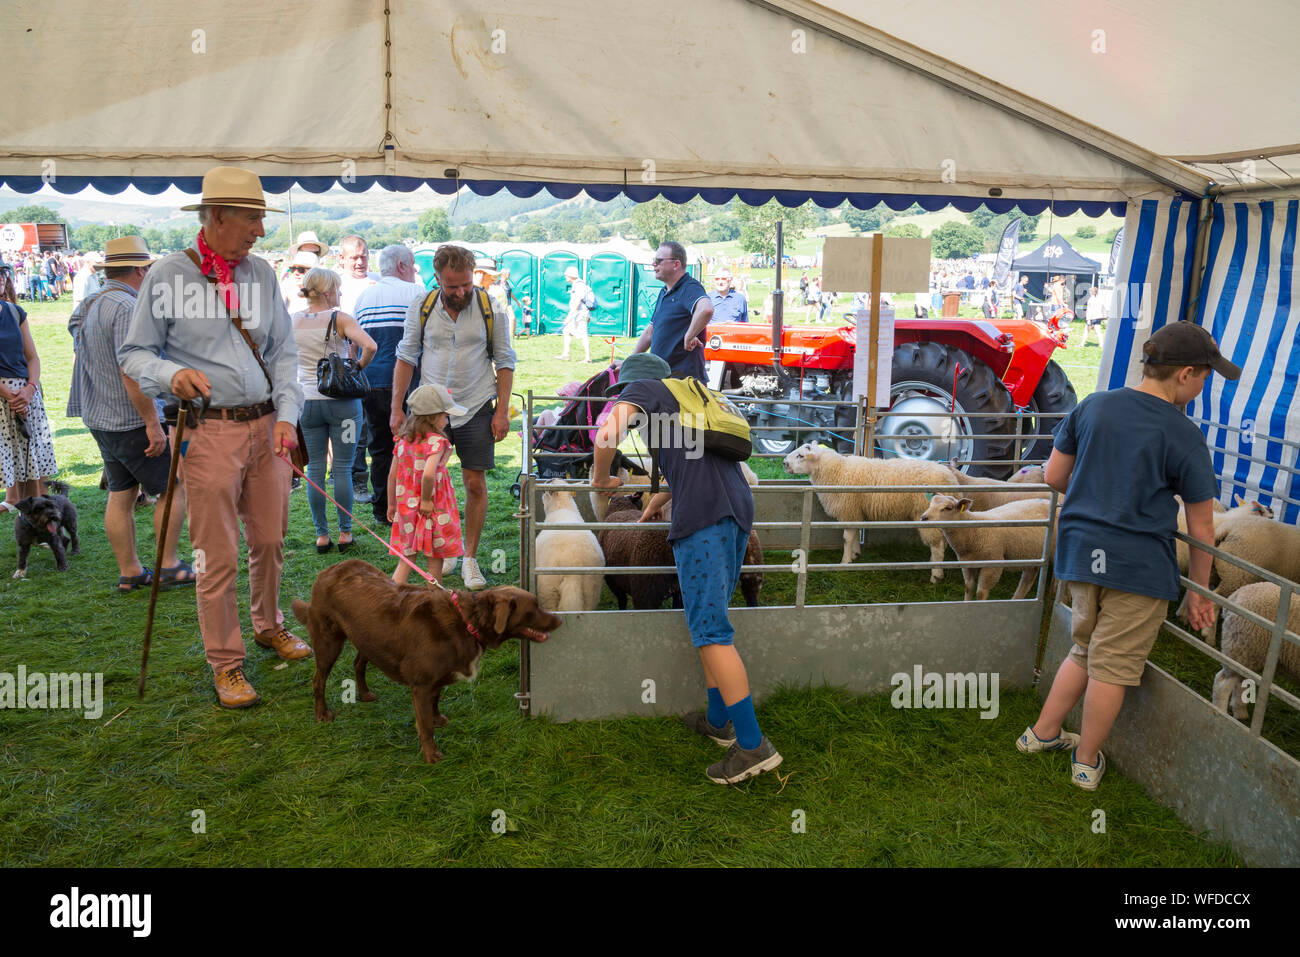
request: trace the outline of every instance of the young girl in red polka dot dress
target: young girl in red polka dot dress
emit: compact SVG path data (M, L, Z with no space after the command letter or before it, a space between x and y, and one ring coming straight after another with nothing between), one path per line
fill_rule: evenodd
M461 415L466 411L452 402L449 392L442 386L424 385L412 392L407 401L409 412L395 440L395 450L388 480L388 517L392 524L389 552L412 559L423 553L431 578L440 582L443 559L463 555L460 520L455 492L447 468L452 446L445 435L449 414ZM400 560L392 576L399 585L407 582L412 567Z

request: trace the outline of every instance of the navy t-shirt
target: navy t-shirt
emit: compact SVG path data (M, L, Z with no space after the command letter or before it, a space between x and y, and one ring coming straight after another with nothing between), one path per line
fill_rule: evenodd
M1175 493L1192 505L1217 496L1217 483L1204 437L1178 406L1135 389L1123 388L1089 395L1064 420L1055 438L1055 449L1077 457L1060 514L1055 559L1057 579L1096 583L1104 587L1169 600L1177 599L1180 585L1174 538L1178 508Z
M690 326L695 305L702 298L708 300L709 296L701 283L689 274L685 274L670 291L666 286L661 291L651 318L652 330L650 352L666 361L672 369L673 376L683 378L689 376L705 381L704 347L706 330L702 330L699 336L700 347L688 352L682 343Z
M669 542L684 538L727 517L732 517L748 536L753 522L753 494L738 464L703 451L700 447L687 449L678 426L679 405L667 387L656 380L637 380L626 387L617 399L636 406L649 416L655 440L649 444L672 494L672 518L668 538ZM661 427L670 415L673 427L667 431Z
M27 379L28 369L24 348L21 326L26 320L26 313L21 307L13 303L5 301L0 304L0 378L14 378Z

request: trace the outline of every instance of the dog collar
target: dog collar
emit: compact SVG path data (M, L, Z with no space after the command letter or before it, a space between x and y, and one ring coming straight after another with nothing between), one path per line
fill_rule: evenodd
M448 590L450 595L450 599L453 605L462 619L470 635L480 644L484 644L484 639L479 631L468 619L460 605L458 594L455 590Z
M19 520L29 528L36 529L37 527L23 512L19 511L17 513Z

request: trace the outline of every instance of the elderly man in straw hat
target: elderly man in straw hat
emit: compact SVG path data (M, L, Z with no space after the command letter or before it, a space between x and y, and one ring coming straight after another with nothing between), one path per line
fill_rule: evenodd
M169 523L163 553L163 567L156 570L141 565L137 554L134 506L139 486L150 496L160 496L167 488L170 460L168 443L155 402L142 393L137 383L123 374L117 360L117 351L125 340L140 287L153 260L142 237L129 236L107 241L104 259L94 265L104 273L104 287L82 300L69 319L68 329L74 340L74 363L67 415L81 418L101 451L109 495L105 515L105 532L119 567L118 591L127 592L148 586L156 573L163 588L195 584L194 569L178 557L177 544L182 523L177 517ZM161 533L163 505L157 504L154 511L155 536ZM178 487L175 498L178 514L186 507L183 491Z
M201 397L211 405L187 438L181 473L186 486L191 540L195 547L199 625L222 707L247 707L259 699L244 673L245 651L235 587L239 568L239 520L243 522L249 557L250 609L256 642L289 661L310 656L311 647L285 629L278 602L288 511L289 477L288 450L295 445L297 423L304 399L297 381L298 358L291 323L270 264L248 253L264 231L265 202L259 177L248 170L217 166L204 176L202 202L182 208L198 211L201 227L192 247L155 262L142 285L126 341L117 354L123 369L149 395L172 394L186 401Z

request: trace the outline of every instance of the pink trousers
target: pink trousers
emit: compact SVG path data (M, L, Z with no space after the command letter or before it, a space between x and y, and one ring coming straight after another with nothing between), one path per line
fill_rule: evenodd
M253 627L257 633L276 633L284 620L278 602L288 517L290 465L273 454L274 413L252 421L238 422L209 418L185 434L187 445L180 470L186 492L189 532L195 555L198 617L208 663L216 675L242 664L246 656L237 598L240 520L248 547L250 608Z

